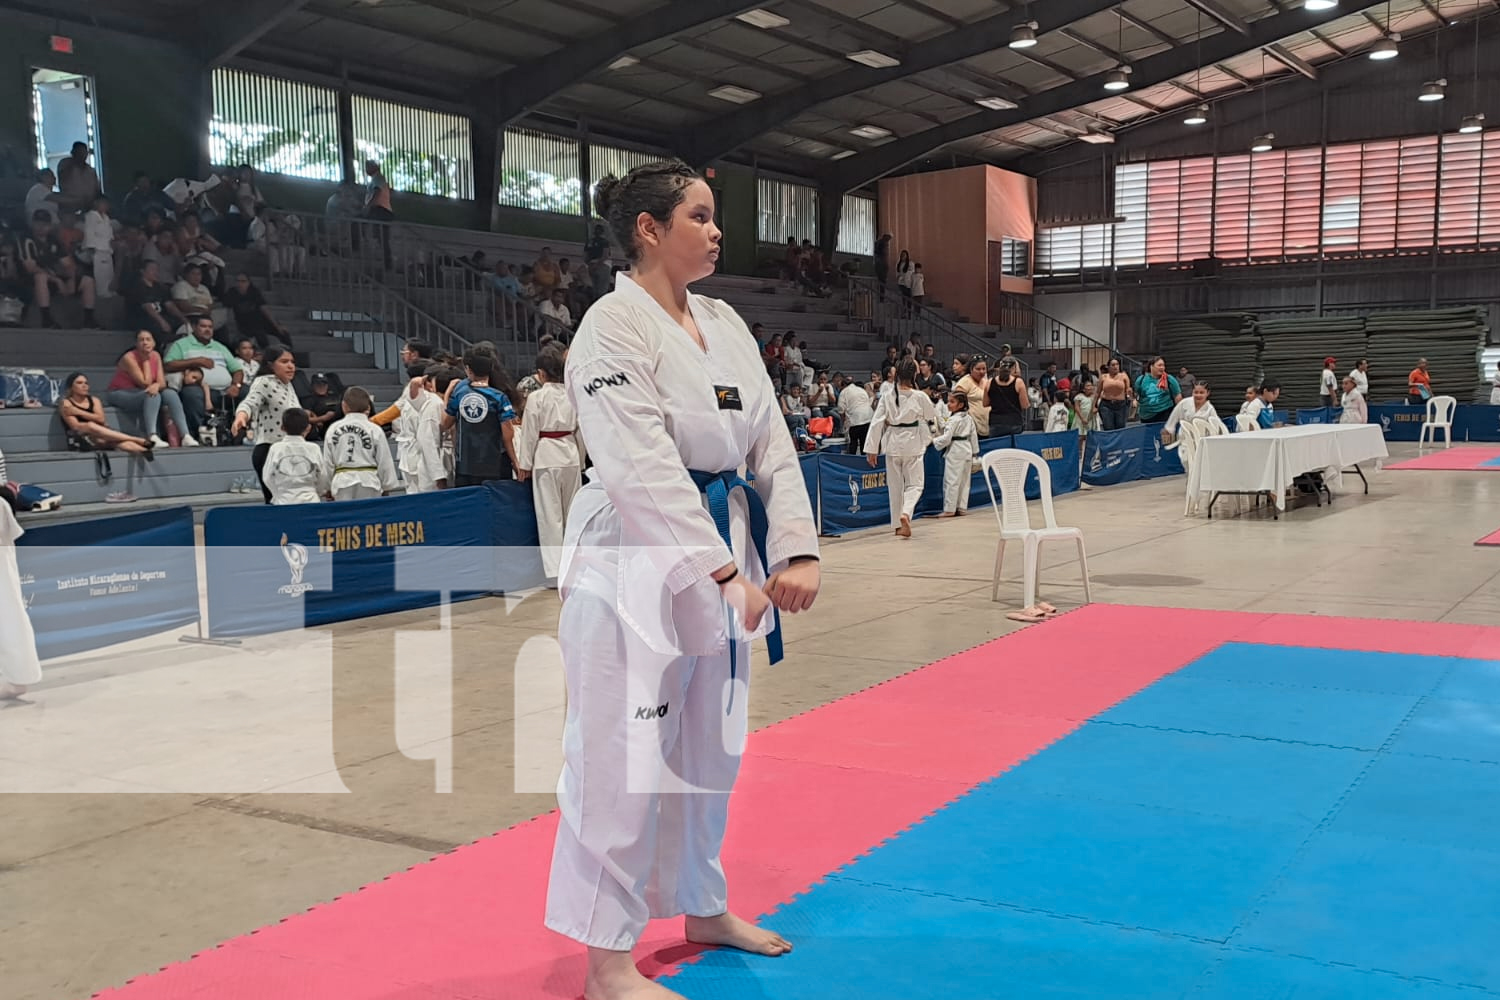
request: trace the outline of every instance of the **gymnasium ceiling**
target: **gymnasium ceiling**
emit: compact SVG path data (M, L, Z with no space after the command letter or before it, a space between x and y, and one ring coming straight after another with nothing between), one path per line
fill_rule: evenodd
M236 5L204 5L198 0L50 0L46 10L61 16L183 39L218 62L237 57L335 74L477 108L503 123L529 115L584 122L598 132L669 145L698 163L732 153L850 188L941 152L964 161L1001 163L1250 89L1262 78L1316 77L1328 62L1362 56L1386 34L1408 36L1496 12L1498 0L1343 0L1334 11L1308 11L1300 0L853 0L628 0L250 0ZM1007 47L1014 26L1037 21L1038 44L1023 50ZM1103 90L1105 73L1130 65L1130 89L1114 94ZM193 27L207 10L215 14L208 30ZM1452 27L1455 43L1474 32ZM31 7L25 0L0 0L0 5Z

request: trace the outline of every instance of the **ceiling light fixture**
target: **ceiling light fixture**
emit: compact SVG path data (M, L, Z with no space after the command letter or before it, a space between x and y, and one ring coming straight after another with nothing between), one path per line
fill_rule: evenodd
M1444 78L1436 81L1425 82L1418 97L1419 102L1430 103L1443 101L1445 97L1445 89L1447 82Z
M783 27L790 24L789 19L769 11L757 8L742 13L736 16L737 20L752 26L764 29Z
M1197 8L1197 28L1195 41L1197 66L1195 91L1198 96L1203 96L1202 81L1202 9ZM1198 126L1208 123L1209 107L1207 103L1200 103L1190 111L1184 119L1184 123L1191 126Z
M1122 66L1108 73L1103 84L1103 88L1108 91L1115 92L1126 90L1130 87L1129 76L1132 69L1128 66Z
M732 85L723 85L707 92L709 96L735 104L747 104L760 99L763 95L757 91Z
M1479 64L1480 60L1480 19L1476 17L1474 21L1474 48L1472 98L1476 104L1480 99ZM1462 120L1458 132L1465 134L1473 134L1483 131L1485 118L1484 113L1476 113L1465 116Z
M1020 106L1016 103L1000 97L991 96L975 99L974 103L982 107L992 110L1009 110L1016 109Z
M1338 8L1338 0L1305 0L1304 5L1304 9L1310 11L1323 11Z
M874 68L891 68L899 65L901 60L876 50L868 49L846 54L846 58L854 62Z
M1188 125L1195 126L1206 124L1209 118L1210 109L1208 104L1204 103L1200 103L1190 110L1184 119L1184 123Z
M856 136L867 139L874 140L888 137L892 134L889 130L873 125L866 124L850 129L850 133Z
M1376 61L1383 61L1395 58L1398 54L1398 43L1400 39L1400 34L1391 30L1393 20L1390 0L1388 0L1385 30L1385 35L1372 46L1368 54L1369 59Z
M1033 47L1038 43L1037 32L1039 25L1037 21L1029 21L1017 25L1013 28L1008 45L1012 49L1024 49Z
M1463 117L1458 131L1463 134L1472 134L1482 132L1484 128L1485 115L1481 114L1474 114Z
M1267 132L1256 137L1253 141L1250 148L1253 153L1262 153L1271 151L1274 147L1274 133Z

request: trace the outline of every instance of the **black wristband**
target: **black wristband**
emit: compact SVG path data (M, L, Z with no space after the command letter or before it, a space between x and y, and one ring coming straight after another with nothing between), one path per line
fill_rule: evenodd
M816 555L804 554L790 557L788 561L788 566L793 565L803 561L809 561L820 562L820 557Z
M734 580L739 574L738 568L734 568L729 575L721 579L716 579L715 583L721 587Z

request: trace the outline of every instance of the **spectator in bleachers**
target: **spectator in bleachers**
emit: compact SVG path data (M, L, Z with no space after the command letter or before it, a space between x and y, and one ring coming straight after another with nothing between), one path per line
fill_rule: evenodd
M830 383L828 372L819 372L807 400L810 411L814 417L833 417L838 425L838 393Z
M873 249L874 263L874 272L878 287L880 298L884 299L888 285L890 265L889 256L889 248L892 238L892 234L884 233L877 239Z
M1049 404L1057 397L1058 383L1058 366L1056 362L1049 362L1040 376L1035 381L1040 394L1040 399L1034 401L1033 406L1043 402Z
M781 409L789 430L797 437L805 436L807 429L807 422L810 414L801 383L790 385L781 398Z
M489 279L492 287L498 293L506 293L517 298L522 297L522 288L511 267L506 263L501 261L496 263L492 274Z
M69 449L76 451L106 451L117 447L123 452L151 457L153 443L147 438L127 434L109 426L102 401L91 395L88 380L83 374L74 372L64 380L63 398L59 402L59 413L64 426Z
M149 241L142 254L143 260L155 263L159 280L169 285L174 285L180 278L182 271L182 257L178 252L175 232L169 229L162 229Z
M232 314L237 337L251 338L263 350L268 349L274 340L291 347L292 341L286 329L275 319L262 293L253 283L248 274L242 273L236 275L234 285L224 295L223 304Z
M76 258L67 252L48 213L39 211L33 215L29 233L20 237L17 246L17 262L31 280L31 295L40 312L42 324L49 328L60 328L51 311L53 291L64 297L80 295L84 312L84 326L98 328L94 315L95 285L92 275L80 275Z
M143 171L136 171L132 188L125 196L121 204L120 217L124 223L142 226L146 224L148 213L154 210L162 220L174 210L171 200L155 186L149 175Z
M314 441L322 441L328 427L341 416L341 393L335 391L330 379L325 373L316 373L310 381L311 395L302 402L309 412L311 425L310 439Z
M62 159L58 164L57 177L62 197L59 201L65 210L81 213L87 210L94 200L102 191L97 173L89 161L92 151L86 143L81 141L73 143L70 156Z
M804 359L795 332L788 330L782 339L782 367L784 375L784 384L789 387L796 386L801 387L804 383Z
M585 260L592 287L593 295L597 298L607 294L613 287L610 258L610 244L604 225L596 225L593 236L585 246Z
M539 310L542 316L552 320L571 330L573 326L571 313L566 303L566 292L561 288L553 288L548 300L542 303Z
M947 383L942 374L936 371L931 360L923 356L918 363L918 375L916 386L919 390L925 391L935 404L945 400L947 393Z
M915 262L913 266L910 282L911 300L914 306L919 308L925 304L926 295L925 290L925 276L920 262Z
M254 342L248 338L242 338L234 342L231 348L236 357L240 359L245 375L246 383L252 382L261 372L262 362L264 356L257 348Z
M991 436L991 408L988 397L991 380L989 376L987 362L982 358L971 360L969 355L963 354L954 360L954 370L957 378L953 385L955 391L963 392L969 399L968 411L974 422L978 437L985 438Z
M251 458L252 466L260 483L265 503L270 504L273 499L273 492L267 485L264 469L272 446L285 438L284 415L288 410L302 408L292 383L296 373L296 364L290 349L274 344L264 355L264 374L254 379L247 391L234 407L235 415L230 430L231 437L239 437L248 427L255 443ZM379 437L384 445L384 434Z
M795 237L789 237L783 258L781 275L783 279L793 283L798 282L802 269L801 263L802 253L801 248Z
M367 219L379 223L392 223L395 219L391 189L388 181L382 171L380 164L373 160L367 160L364 167L368 182L364 203L364 214ZM390 230L388 225L379 226L382 245L383 260L386 270L392 270L393 264Z
M44 212L49 216L52 226L60 222L58 204L62 196L55 191L56 179L54 172L50 169L42 169L36 173L36 181L27 192L25 199L25 218L29 220L34 218L38 212Z
M205 426L209 423L210 414L217 416L230 413L238 405L243 387L244 375L242 363L223 343L215 339L212 319L206 316L195 319L188 334L180 337L169 346L164 358L167 373L180 375L194 369L202 373L204 393L188 392L183 394L184 409L190 424L190 433L203 443Z
M161 437L161 409L165 403L170 424L168 437L174 428L182 446L194 447L200 444L192 435L179 392L167 384L163 359L156 349L156 342L151 332L144 329L137 334L135 347L120 357L115 374L106 389L105 399L110 407L137 415L141 420L148 439L154 447L167 447L169 442Z
M172 300L169 286L158 279L158 263L154 260L146 260L139 270L136 280L127 283L125 298L127 303L126 318L127 328L151 331L155 337L164 342L173 337L176 330L189 322Z
M96 295L100 298L111 298L115 293L115 269L114 256L115 232L110 213L110 201L102 195L94 200L92 208L84 215L84 235L81 249L78 256L81 264L92 271L96 289Z
M532 266L532 277L533 295L538 302L544 302L550 299L554 289L560 288L561 272L559 267L552 257L550 247L543 247L539 256Z
M1368 409L1364 395L1358 387L1357 383L1351 374L1344 377L1342 381L1342 395L1339 403L1343 408L1339 422L1343 424L1363 424L1368 422Z
M204 231L199 216L191 211L180 216L178 228L175 233L177 249L185 265L197 264L201 267L203 281L215 295L221 295L224 289L223 260L217 256L223 245L216 239Z
M307 440L310 425L307 412L299 407L287 408L282 417L283 438L269 447L262 469L262 481L271 494L270 504L275 505L317 503L330 492L329 477L321 447Z
M178 312L191 323L201 318L208 318L211 326L214 303L212 292L204 283L202 266L196 264L188 264L181 279L173 286L171 294L173 303Z
M769 377L778 390L784 385L784 378L782 362L783 337L773 335L765 346L762 356Z

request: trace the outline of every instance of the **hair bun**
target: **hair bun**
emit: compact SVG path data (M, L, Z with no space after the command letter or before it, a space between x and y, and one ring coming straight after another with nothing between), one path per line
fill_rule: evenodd
M593 196L593 205L595 214L607 220L623 182L613 174L609 174L597 182Z

